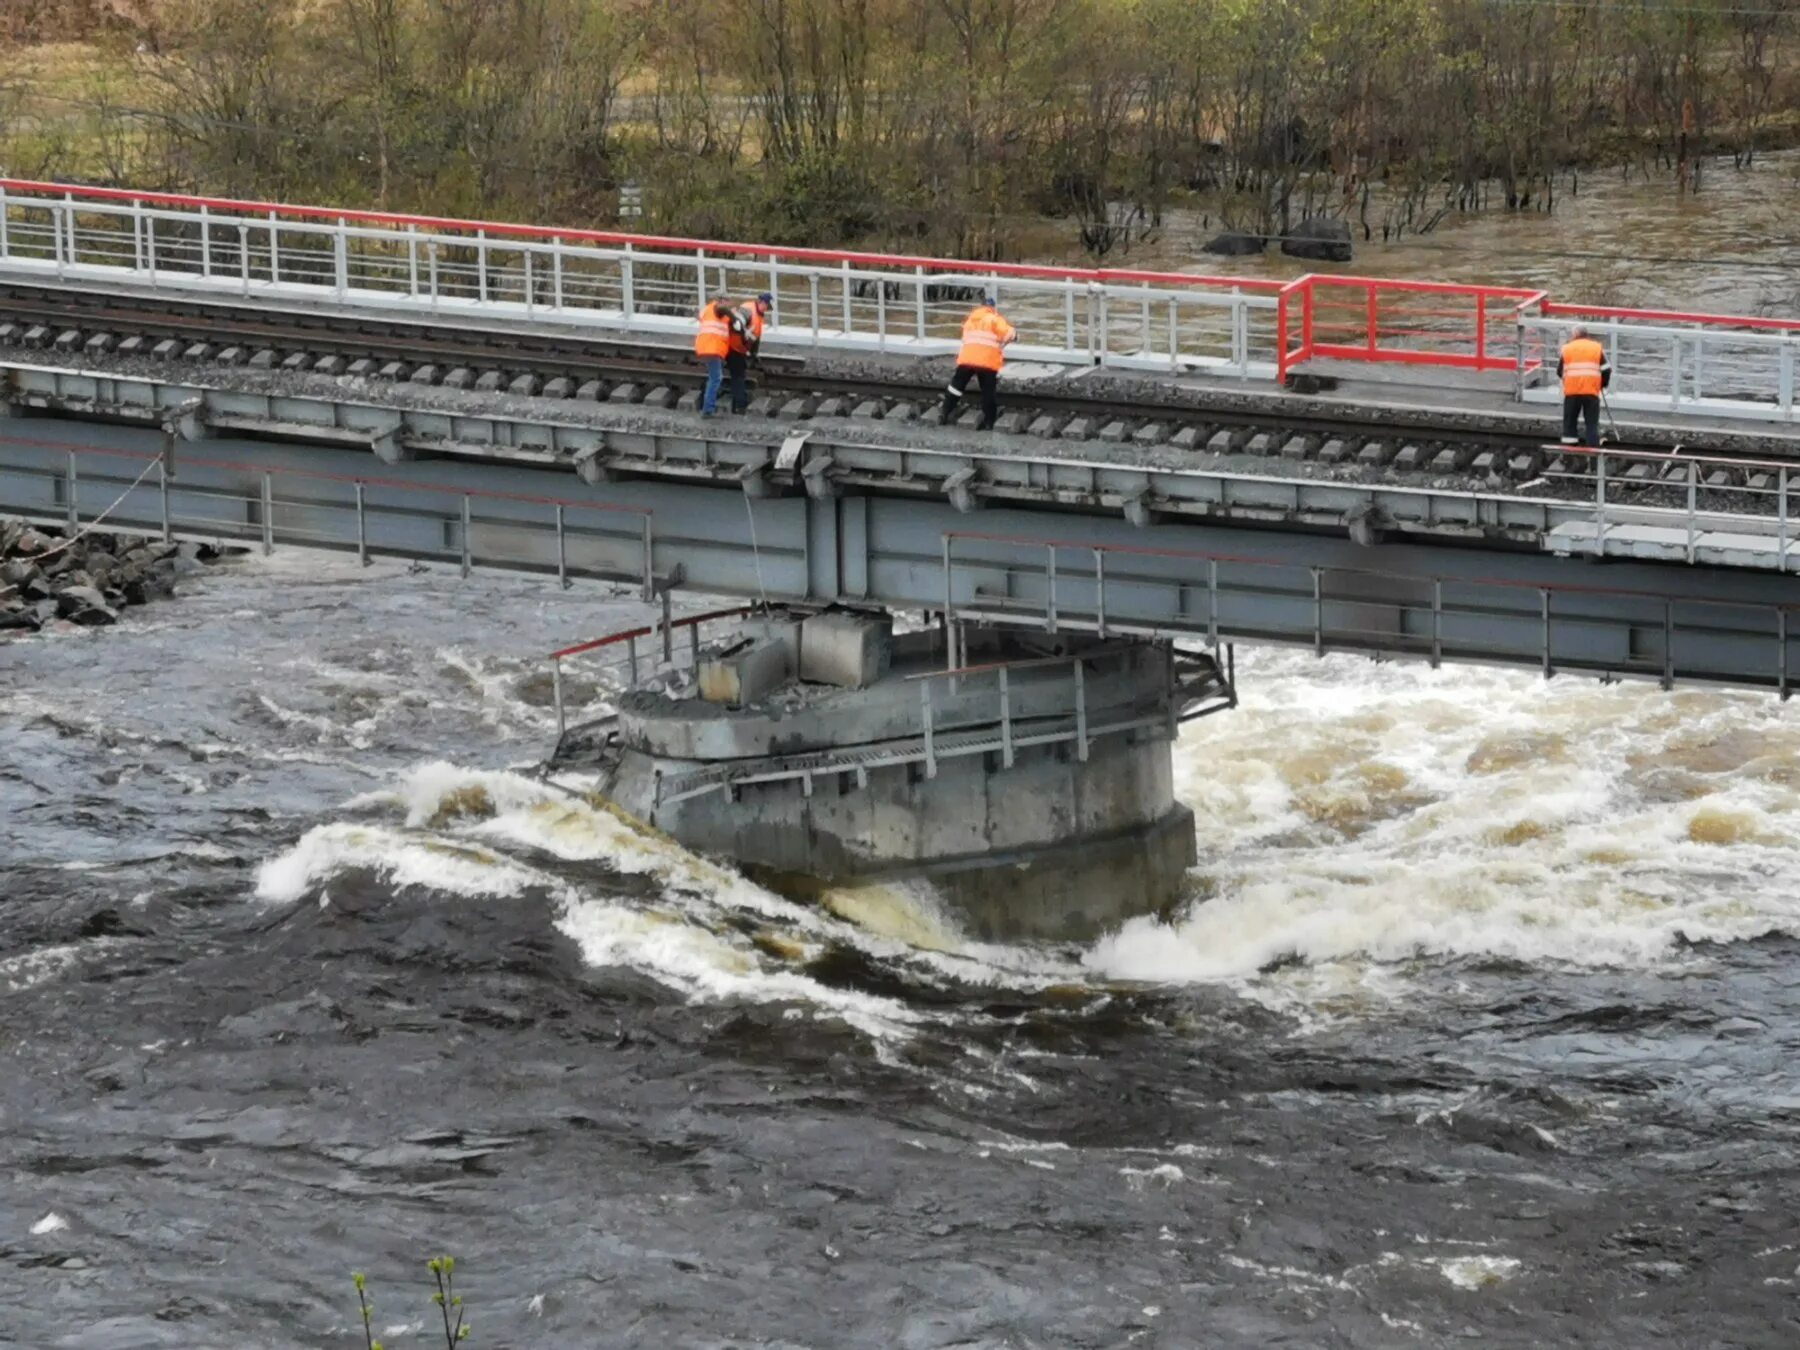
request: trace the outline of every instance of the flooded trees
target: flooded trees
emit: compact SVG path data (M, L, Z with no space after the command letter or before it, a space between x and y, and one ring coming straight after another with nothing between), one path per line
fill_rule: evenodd
M89 22L94 41L113 52L115 87L59 91L83 116L17 115L0 122L0 152L16 166L239 195L309 197L455 214L506 214L605 224L618 220L618 185L642 186L640 228L1011 257L1073 239L1091 256L1117 256L1146 235L1178 197L1217 218L1247 244L1351 224L1366 238L1423 232L1453 211L1553 209L1558 176L1578 166L1641 163L1680 191L1699 189L1701 160L1723 151L1747 165L1764 146L1800 139L1792 55L1800 3L1585 6L1494 0L739 0L163 0L138 32ZM18 78L0 59L0 91Z

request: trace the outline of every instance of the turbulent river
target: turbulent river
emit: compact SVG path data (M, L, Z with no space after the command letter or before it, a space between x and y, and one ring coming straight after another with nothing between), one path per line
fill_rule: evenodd
M284 554L217 565L114 628L0 642L0 1344L68 1348L361 1346L352 1270L367 1270L389 1347L433 1343L424 1259L453 1252L478 1346L1793 1346L1800 1336L1800 722L1771 698L1240 652L1243 708L1190 726L1177 749L1178 789L1200 818L1193 905L1172 927L1141 922L1088 948L1001 948L967 940L921 893L867 893L804 909L528 776L554 729L540 653L640 617L630 598L540 581Z

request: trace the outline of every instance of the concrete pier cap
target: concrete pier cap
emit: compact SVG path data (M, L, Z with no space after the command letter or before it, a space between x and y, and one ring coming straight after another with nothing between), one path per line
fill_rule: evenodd
M1173 798L1171 746L1181 721L1234 705L1229 679L1210 655L1150 640L967 626L902 631L880 610L775 608L745 617L683 659L667 662L619 694L604 734L577 763L599 770L601 791L625 810L699 852L726 858L772 888L804 900L868 886L926 885L956 924L982 940L1086 940L1134 916L1166 913L1182 900L1195 853L1192 812Z

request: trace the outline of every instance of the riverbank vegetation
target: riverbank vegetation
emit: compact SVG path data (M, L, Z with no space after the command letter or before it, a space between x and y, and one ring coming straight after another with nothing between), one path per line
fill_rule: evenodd
M1457 210L1549 211L1589 168L1626 166L1665 178L1671 194L1706 190L1702 161L1723 152L1742 162L1800 137L1794 64L1800 0L1214 0L302 0L14 0L0 52L0 159L8 173L440 212L602 224L619 221L622 184L642 186L640 228L815 244L848 243L1003 257L1045 248L1046 223L1091 256L1126 255L1174 203L1198 206L1223 226L1276 237L1311 215L1341 216L1364 238L1422 232Z

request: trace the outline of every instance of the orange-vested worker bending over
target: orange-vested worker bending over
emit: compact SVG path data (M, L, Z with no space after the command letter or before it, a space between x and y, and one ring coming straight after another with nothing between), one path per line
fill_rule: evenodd
M956 367L947 389L939 421L948 424L971 378L978 380L982 410L980 429L992 428L998 416L997 377L1004 364L1004 347L1016 338L1016 329L997 313L995 299L988 295L964 320Z
M1577 418L1585 422L1584 445L1597 448L1599 442L1599 415L1602 392L1610 383L1611 367L1601 343L1589 336L1586 329L1578 326L1572 330L1570 341L1561 348L1558 364L1563 393L1563 423L1561 444L1577 445Z
M718 294L700 310L694 352L706 367L706 382L701 405L702 417L715 416L717 399L724 375L725 362L730 353L733 328L732 308L728 297Z
M741 414L747 410L749 399L747 368L750 360L758 355L767 317L772 310L773 298L771 293L765 292L733 309L729 352L726 359L726 368L731 384L731 412Z

